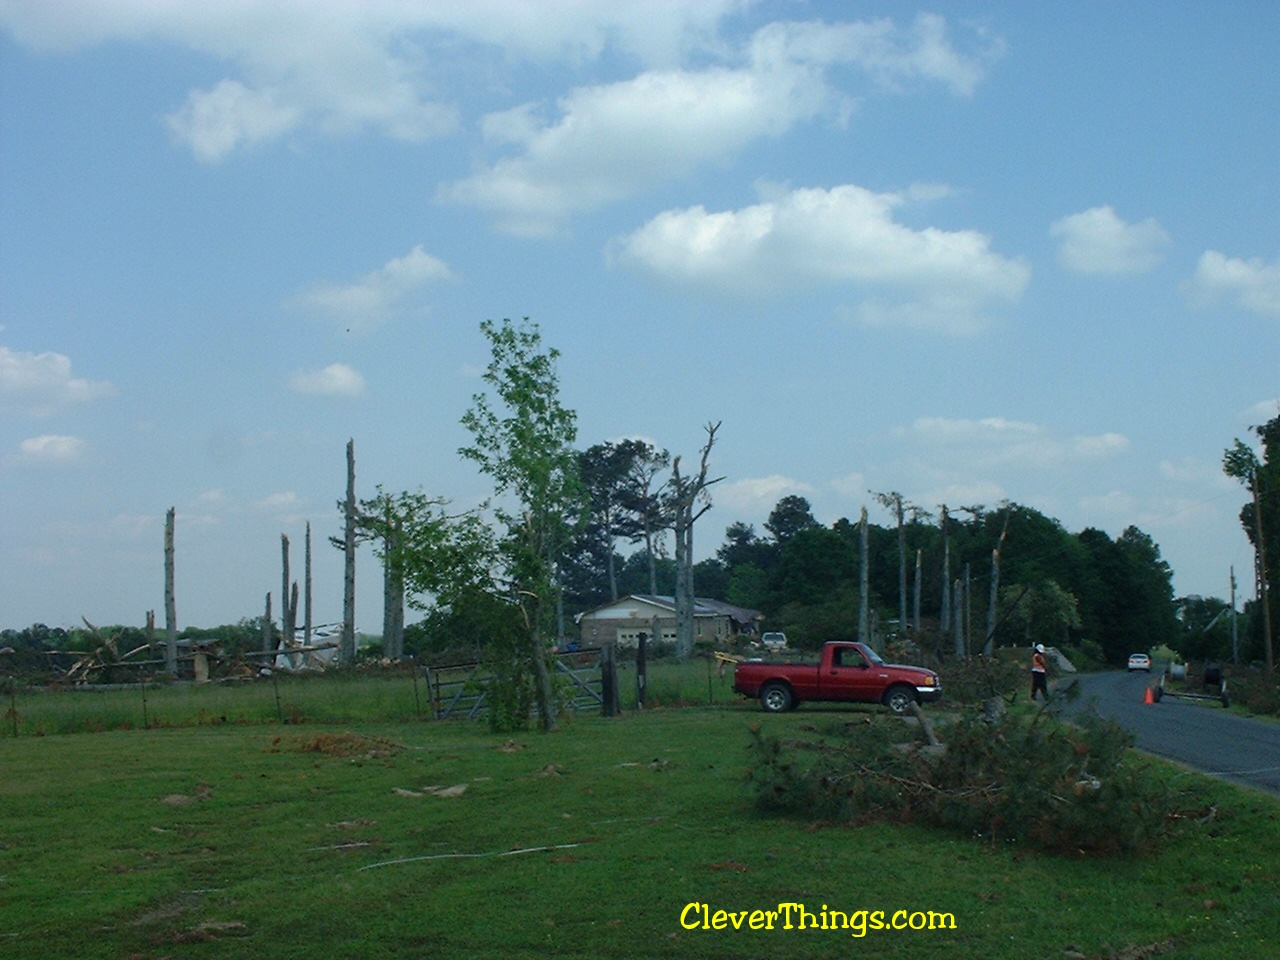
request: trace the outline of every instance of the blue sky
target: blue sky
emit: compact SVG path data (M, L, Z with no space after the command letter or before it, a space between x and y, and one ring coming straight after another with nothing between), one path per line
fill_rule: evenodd
M468 440L460 424L488 359L481 320L529 316L560 353L562 402L578 411L580 446L637 435L693 460L708 421L722 421L713 457L715 507L698 523L696 553L710 555L734 520L760 525L782 495L804 495L824 524L860 512L891 522L866 491L896 490L917 505L1027 503L1075 530L1142 527L1174 568L1176 592L1227 596L1230 566L1249 593L1253 555L1236 519L1245 491L1220 474L1222 449L1280 411L1280 12L1274 2L861 4L716 0L651 2L165 2L153 0L0 1L0 627L141 622L150 608L162 615L164 512L176 507L179 624L211 625L256 615L279 586L280 533L290 536L297 573L305 522L314 525L317 622L341 619L341 557L325 540L338 532L346 440L355 438L359 495L416 488L470 507L491 490L456 450ZM359 629L380 630L380 574L370 554L360 564Z

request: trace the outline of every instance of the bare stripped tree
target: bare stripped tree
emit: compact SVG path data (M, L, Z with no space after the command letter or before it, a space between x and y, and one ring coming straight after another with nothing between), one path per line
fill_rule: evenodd
M290 543L288 535L281 533L282 562L282 589L281 594L282 612L282 642L286 647L293 644L295 640L298 598L298 584L290 581Z
M172 676L177 676L177 645L176 641L177 627L176 618L174 541L175 537L175 508L171 507L167 512L164 542L165 562L166 651L165 656L166 671Z
M695 522L713 506L707 488L724 478L707 479L709 455L713 447L720 422L705 426L707 439L701 451L700 464L697 474L685 478L680 471L680 456L673 459L670 491L673 514L673 529L675 538L676 580L675 594L676 632L677 655L682 659L688 658L693 652L694 634L693 531Z
M304 577L304 645L309 648L312 643L313 621L312 556L312 546L311 525L309 521L306 523L304 557L305 572Z
M941 594L939 619L941 631L945 634L949 630L950 624L951 584L950 563L949 515L947 504L940 504L940 529L942 544ZM961 651L955 650L956 657L962 656Z
M654 486L658 472L667 468L671 462L670 454L665 450L658 451L646 444L646 449L633 460L629 476L630 486L628 504L638 521L647 556L650 590L650 595L657 594L656 553L656 535L669 527L671 520L665 493L665 483Z
M355 473L354 440L350 439L346 447L347 473L346 495L341 505L344 513L344 537L341 545L344 552L343 626L339 654L339 662L348 666L354 663L356 654L355 617L355 600L357 508L355 489Z
M905 634L907 627L907 559L905 532L905 512L907 505L901 493L895 491L880 493L869 491L879 504L892 512L896 522L897 530L899 561L899 633Z
M998 593L999 589L1001 552L1008 532L1010 518L1012 511L1006 503L1006 511L1001 533L992 552L992 566L987 621L987 631L983 651L984 657L990 657L994 651L996 629L999 625L998 616Z

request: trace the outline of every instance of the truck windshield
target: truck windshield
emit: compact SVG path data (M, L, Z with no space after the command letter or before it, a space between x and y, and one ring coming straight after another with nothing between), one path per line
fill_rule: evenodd
M869 661L873 664L878 665L883 665L885 662L874 650L867 646L866 650Z

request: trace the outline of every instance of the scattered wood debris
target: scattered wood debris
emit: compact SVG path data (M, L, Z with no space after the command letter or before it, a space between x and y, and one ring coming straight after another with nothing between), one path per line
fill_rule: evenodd
M466 783L447 787L435 785L424 786L418 790L396 787L392 791L395 795L411 797L420 797L433 796L445 798L461 797L466 791L468 786Z

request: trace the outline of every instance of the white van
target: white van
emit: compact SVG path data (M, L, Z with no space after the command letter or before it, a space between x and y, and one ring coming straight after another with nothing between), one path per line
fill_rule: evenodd
M764 632L761 637L761 643L766 649L773 650L781 650L787 648L787 639L784 632Z

